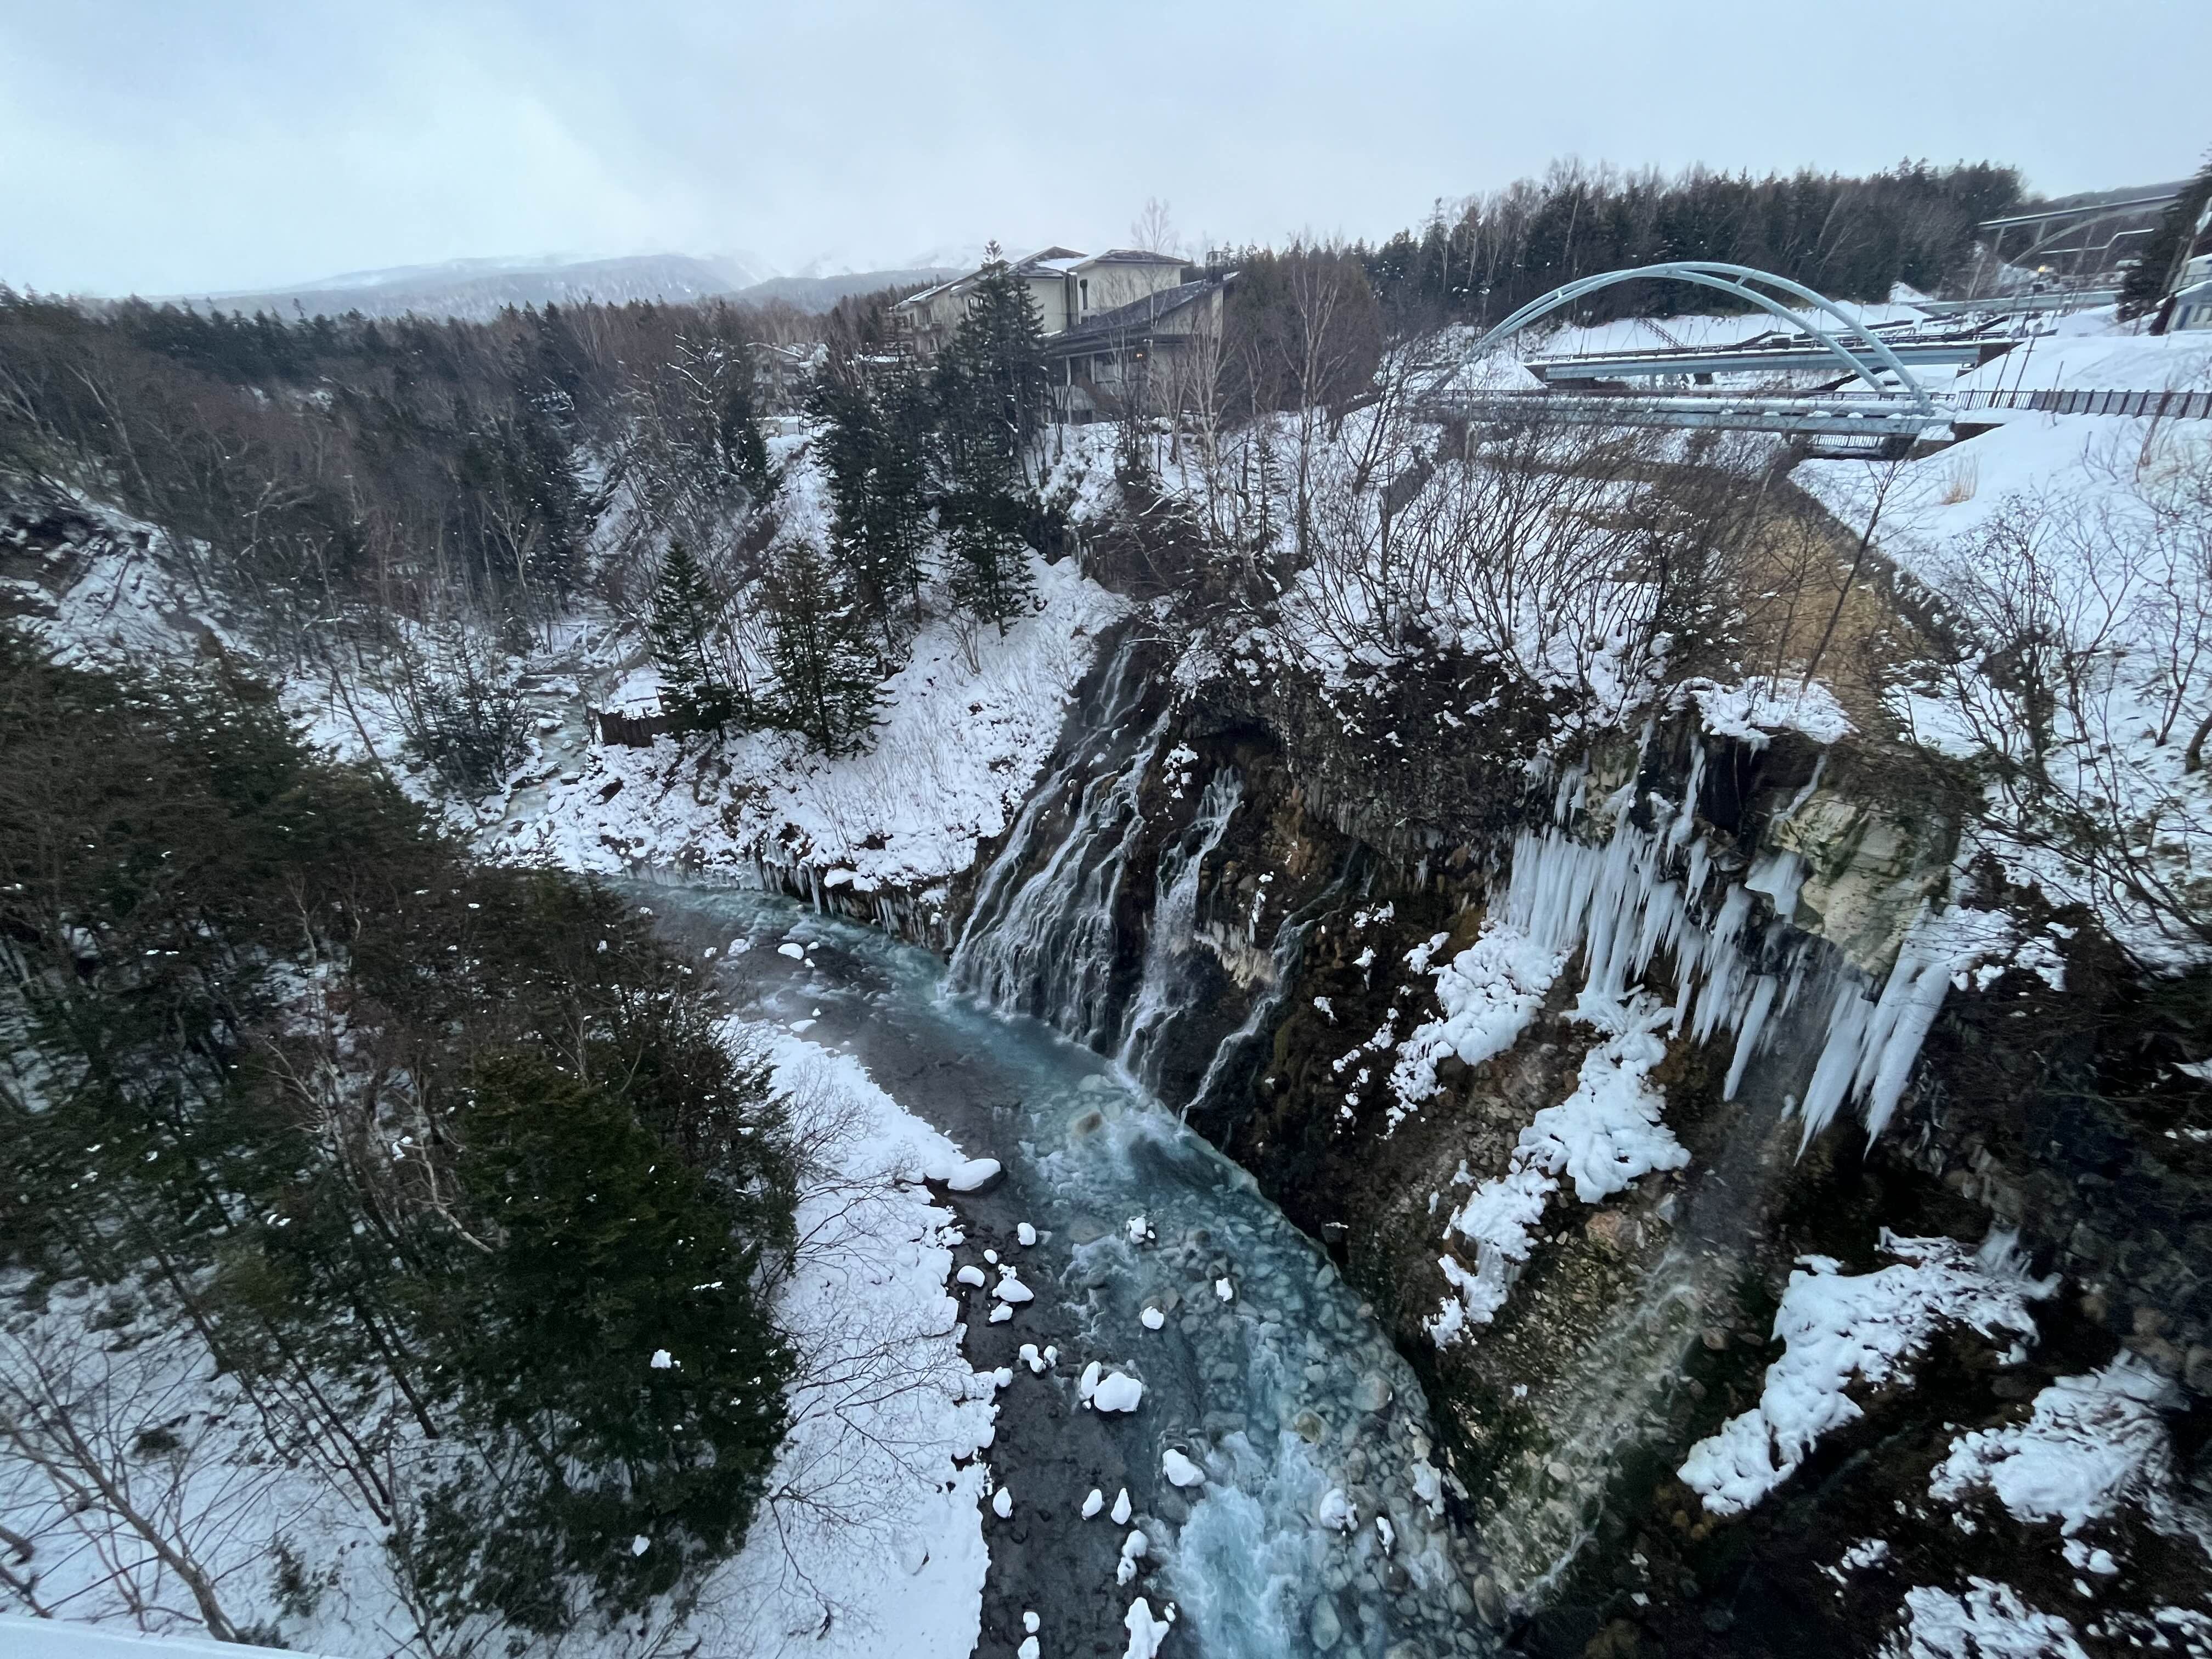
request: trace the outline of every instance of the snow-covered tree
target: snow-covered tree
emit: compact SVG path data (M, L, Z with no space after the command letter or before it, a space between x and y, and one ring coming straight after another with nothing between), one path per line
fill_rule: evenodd
M663 703L667 711L693 728L711 728L720 733L728 722L743 717L748 700L740 687L733 684L713 644L720 629L719 601L696 560L681 539L672 542L655 591L648 631L653 662L660 678Z
M879 669L869 618L849 580L810 544L801 541L787 545L765 585L773 658L779 682L769 708L776 724L802 734L814 748L830 756L865 751L871 741L881 696Z

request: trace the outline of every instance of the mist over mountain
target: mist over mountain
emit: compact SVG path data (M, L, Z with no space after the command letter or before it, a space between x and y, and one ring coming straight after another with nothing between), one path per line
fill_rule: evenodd
M774 275L771 268L744 255L712 259L671 253L574 262L528 258L476 258L347 273L300 287L176 296L189 302L228 311L340 315L355 311L372 319L408 314L485 321L507 307L598 301L617 304L636 300L686 303L736 292Z
M343 273L300 286L167 296L206 310L337 316L356 311L368 318L394 318L407 314L472 321L487 321L509 307L630 301L691 303L719 297L759 302L780 301L807 312L824 312L842 297L890 286L929 283L975 265L983 258L981 246L929 249L894 268L869 269L835 255L819 256L786 275L750 253L714 258L659 254L582 261L526 257L482 258Z

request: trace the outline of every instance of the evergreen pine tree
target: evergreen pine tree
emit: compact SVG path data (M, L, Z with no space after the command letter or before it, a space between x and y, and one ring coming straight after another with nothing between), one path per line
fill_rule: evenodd
M981 452L1004 462L1008 477L1020 478L1030 447L1044 422L1048 392L1041 325L1026 283L995 256L985 267L971 293L969 310L937 366L936 389L948 447L955 471L971 469Z
M2192 234L2209 202L2212 202L2212 160L2209 161L2189 185L2165 208L2157 224L2122 283L2118 314L2124 319L2139 318L2158 309L2189 251Z
M758 422L750 361L741 347L724 348L729 360L723 368L720 402L717 412L721 465L724 477L745 489L757 507L767 504L782 483L780 473L771 465Z
M742 714L744 698L728 681L710 649L718 606L704 573L681 539L672 541L655 592L648 632L653 659L660 678L664 708L691 729L714 728L720 735L727 723Z
M1025 283L995 257L975 284L969 311L937 367L933 388L939 410L946 483L944 518L954 560L952 583L956 600L971 614L995 623L1002 635L1009 621L1026 610L1033 587L1023 536L1033 510L1026 489L1025 465L1031 445L1044 420L1047 392L1039 323Z
M822 427L814 445L827 477L833 509L830 550L836 562L849 575L869 618L881 635L885 659L900 660L921 615L921 590L928 532L928 443L932 418L927 387L910 371L893 370L873 388L853 375L825 377L817 386L809 408Z
M947 507L948 536L954 558L951 580L955 601L972 616L994 623L1003 637L1010 621L1029 611L1036 587L1024 533L1030 513L1023 500L1005 487L1002 480L985 478L952 497Z
M776 724L803 735L814 748L830 756L861 752L868 746L882 693L870 619L847 579L810 544L800 542L787 546L765 586L778 685L770 706Z

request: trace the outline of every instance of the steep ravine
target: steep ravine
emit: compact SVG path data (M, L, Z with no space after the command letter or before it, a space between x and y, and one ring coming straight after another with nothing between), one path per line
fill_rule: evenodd
M1483 1589L1530 1652L1870 1652L1909 1587L1978 1573L2059 1601L2071 1595L2049 1524L2032 1531L1985 1504L1968 1529L1927 1518L1927 1472L1958 1431L2015 1421L2044 1382L2106 1364L2125 1345L2191 1390L2172 1431L2186 1474L2203 1435L2212 1363L2212 1233L2186 1091L2160 1045L2203 1018L2203 984L2141 988L2069 918L2066 991L2002 962L1947 997L1892 1124L1870 1145L1849 1110L1804 1146L1797 1113L1842 976L1880 982L1921 899L1945 888L1954 840L1937 794L1897 756L1848 738L1830 752L1790 732L1763 743L1706 732L1690 710L1591 756L1585 803L1630 790L1625 823L1648 829L1695 788L1695 832L1741 876L1779 848L1797 852L1805 879L1784 917L1759 896L1735 948L1772 969L1796 963L1807 988L1771 1020L1730 1100L1731 1036L1674 1037L1650 1078L1688 1159L1601 1204L1552 1203L1526 1270L1480 1339L1440 1350L1425 1328L1447 1287L1437 1267L1443 1216L1468 1185L1503 1170L1522 1125L1570 1091L1593 1037L1571 1017L1584 963L1569 964L1516 1043L1475 1068L1445 1059L1437 1094L1392 1127L1387 1042L1346 1067L1346 1053L1433 1010L1408 951L1444 961L1474 939L1509 871L1514 834L1559 818L1555 788L1531 786L1514 731L1450 731L1425 713L1451 685L1399 684L1385 707L1349 709L1307 689L1224 681L1172 700L1158 649L1125 638L1087 681L1048 779L955 902L953 929L1020 948L956 948L954 982L1054 1022L1111 1056L1248 1170L1293 1221L1329 1249L1420 1375L1465 1505L1497 1566ZM1783 1490L1740 1518L1711 1518L1673 1473L1690 1445L1758 1398L1775 1304L1801 1252L1871 1269L1880 1231L1979 1241L1994 1224L2016 1229L2039 1270L2064 1274L2027 1363L2002 1370L1989 1343L1944 1336L1911 1387L1865 1394L1861 1419L1829 1438ZM2098 1592L2105 1609L2185 1601L2207 1586L2202 1556L2139 1527L2130 1574ZM1884 1570L1846 1579L1829 1570L1857 1539L1896 1538ZM1007 927L1015 893L1055 896ZM1587 804L1561 833L1603 840ZM1672 983L1663 951L1649 981Z

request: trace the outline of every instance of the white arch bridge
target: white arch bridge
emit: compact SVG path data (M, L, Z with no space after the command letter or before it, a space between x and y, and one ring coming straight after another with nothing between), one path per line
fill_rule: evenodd
M1871 457L1902 453L1932 428L1948 428L1953 413L1915 377L1911 367L1980 362L1991 345L1978 340L1888 343L1836 302L1792 280L1753 268L1716 261L1675 261L1595 275L1561 286L1523 306L1487 332L1468 356L1475 362L1530 324L1600 289L1630 282L1666 279L1713 289L1774 317L1804 337L1799 343L1771 346L1600 354L1541 360L1528 366L1547 383L1542 390L1440 391L1424 399L1425 413L1448 421L1543 421L1581 424L1768 432L1818 440L1827 453ZM1577 388L1634 379L1677 375L1706 380L1717 374L1816 369L1826 364L1843 371L1836 386L1820 392L1774 393L1700 389L1660 393ZM1761 289L1774 289L1809 308L1810 315Z

